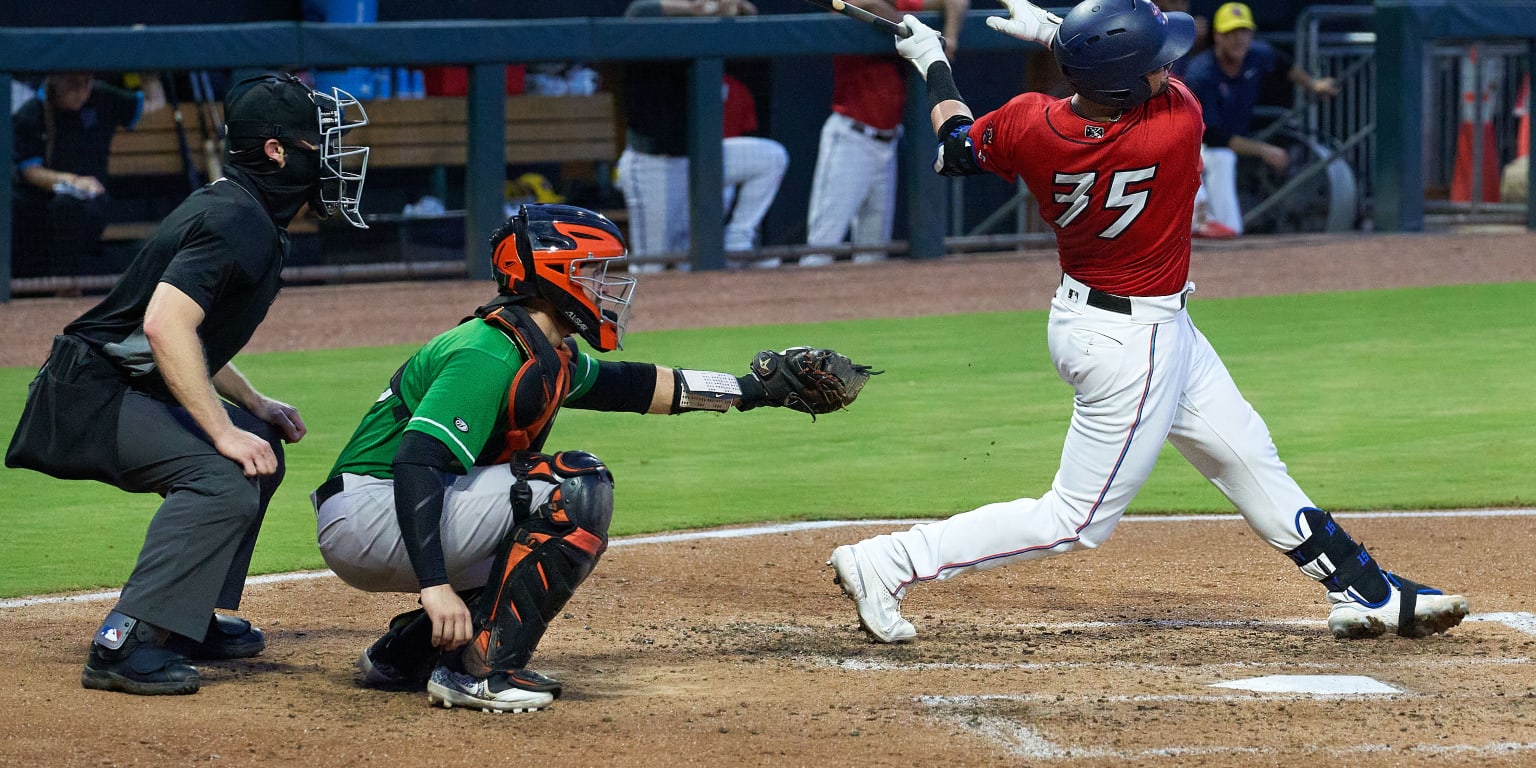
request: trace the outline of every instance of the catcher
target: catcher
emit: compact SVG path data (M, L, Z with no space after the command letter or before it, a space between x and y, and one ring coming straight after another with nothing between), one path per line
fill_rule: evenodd
M608 272L627 255L618 227L602 215L567 205L527 204L491 236L498 295L457 326L429 341L398 370L365 417L313 498L320 550L331 569L350 585L366 591L419 592L421 608L393 618L387 632L362 653L356 664L364 687L427 690L430 703L496 712L541 710L559 696L561 684L526 667L546 629L604 553L613 506L613 477L599 458L581 451L541 452L560 407L659 414L781 406L819 415L851 404L873 372L833 351L803 347L757 354L745 376L640 363L599 361L576 348L575 333L600 352L619 349L635 279Z

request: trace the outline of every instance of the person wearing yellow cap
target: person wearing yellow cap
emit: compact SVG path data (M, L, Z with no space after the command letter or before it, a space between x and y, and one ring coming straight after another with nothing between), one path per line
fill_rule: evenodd
M1221 5L1212 18L1213 46L1190 61L1184 80L1202 104L1206 128L1203 140L1203 183L1198 196L1194 235L1202 237L1231 238L1243 233L1242 212L1236 189L1237 156L1258 157L1279 174L1288 171L1290 159L1284 148L1249 137L1253 113L1266 77L1279 72L1310 93L1325 96L1338 94L1338 84L1331 78L1314 78L1286 55L1255 36L1257 27L1250 7L1237 1Z

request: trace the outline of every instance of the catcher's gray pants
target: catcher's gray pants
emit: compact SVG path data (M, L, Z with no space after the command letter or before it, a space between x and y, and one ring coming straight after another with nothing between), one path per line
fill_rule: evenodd
M344 472L343 490L323 500L311 495L317 507L317 541L327 565L348 584L362 590L380 592L417 592L421 588L402 540L395 509L393 480ZM457 476L445 492L440 534L449 579L455 591L485 587L499 545L514 523L509 491L514 481L509 464L473 467L467 475ZM536 509L546 501L557 486L540 480L529 480L532 496L530 507Z
M116 605L117 611L201 642L215 609L237 610L257 535L269 501L284 476L283 447L273 428L239 407L224 403L235 426L267 439L279 460L276 474L248 479L239 464L219 454L185 409L131 391L124 398L118 424L120 487L130 492L159 492L165 499L148 526L142 551Z

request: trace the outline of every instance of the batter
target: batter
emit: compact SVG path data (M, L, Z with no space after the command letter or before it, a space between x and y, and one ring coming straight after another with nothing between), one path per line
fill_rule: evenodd
M1059 376L1074 389L1074 408L1056 478L1042 496L995 503L933 523L839 547L829 561L845 594L856 602L862 627L881 643L911 640L917 629L900 614L900 602L911 585L1099 545L1105 541L1151 472L1165 439L1230 499L1255 532L1326 587L1330 630L1338 638L1372 637L1389 632L1418 638L1456 626L1470 609L1467 601L1386 572L1290 478L1262 419L1242 396L1218 355L1185 310L1195 285L1188 281L1191 219L1200 176L1200 142L1204 128L1199 101L1167 69L1194 41L1193 19L1182 13L1164 14L1148 0L1088 0L1060 19L1023 0L1004 0L1011 17L989 17L991 28L1051 47L1076 95L1063 100L1036 93L1021 94L997 110L975 119L957 91L938 34L910 15L903 22L914 33L896 47L926 77L933 126L941 144L935 169L947 175L993 174L1026 182L1057 237L1062 276L1049 314L1048 347Z

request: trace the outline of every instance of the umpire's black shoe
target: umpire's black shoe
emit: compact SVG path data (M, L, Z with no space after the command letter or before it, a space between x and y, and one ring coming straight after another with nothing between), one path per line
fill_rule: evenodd
M264 633L246 620L237 617L214 614L203 641L197 642L180 635L173 635L166 645L171 650L196 660L222 660L246 658L261 654L266 644Z
M145 622L139 622L129 630L129 637L115 650L93 641L82 675L82 686L89 689L116 691L138 695L175 695L196 693L200 686L199 673L184 656L157 643L157 628Z

